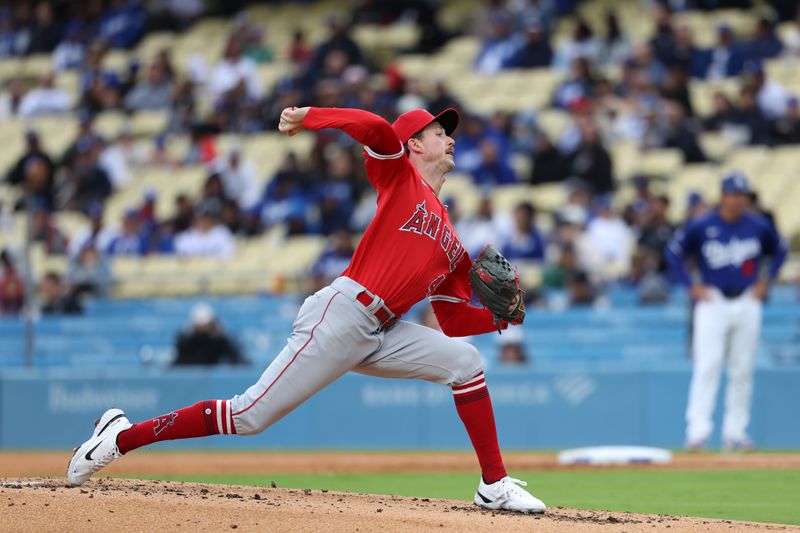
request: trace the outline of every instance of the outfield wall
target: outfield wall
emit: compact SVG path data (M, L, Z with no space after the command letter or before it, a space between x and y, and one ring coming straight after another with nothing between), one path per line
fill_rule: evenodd
M681 447L683 439L683 420L689 377L687 369L647 371L538 372L534 370L497 369L488 375L502 445L507 448L557 448L588 445L621 444ZM257 376L256 370L203 370L159 371L134 368L123 373L65 369L6 370L0 376L0 447L8 449L47 449L72 447L86 438L96 417L109 405L124 408L132 420L146 419L202 399L227 398L245 389ZM218 437L160 444L166 447L313 448L415 449L424 448L467 448L468 439L455 412L449 388L427 383L348 375L334 383L264 433L254 437ZM800 368L757 370L752 435L761 448L800 448Z

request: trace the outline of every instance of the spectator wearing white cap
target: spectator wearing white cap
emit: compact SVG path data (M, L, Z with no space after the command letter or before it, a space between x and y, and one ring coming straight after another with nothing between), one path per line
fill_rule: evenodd
M199 365L213 365L223 363L238 365L245 365L249 363L233 340L228 335L217 318L213 309L210 305L203 301L194 305L190 314L190 325L178 334L175 345L176 360L172 363L176 366Z

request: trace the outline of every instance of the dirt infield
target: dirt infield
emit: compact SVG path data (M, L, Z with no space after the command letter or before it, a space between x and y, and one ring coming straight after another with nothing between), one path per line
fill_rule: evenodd
M798 527L779 525L746 523L733 521L560 509L551 509L543 516L525 516L507 513L484 511L462 501L455 501L303 490L127 480L94 479L83 488L65 488L63 479L44 478L4 479L0 485L0 503L3 508L3 530L18 532L135 531L271 531L290 532L323 531L374 532L483 531L496 530L510 533L526 531L568 532L626 532L633 533L659 531L679 532L800 531Z
M289 489L114 479L94 479L81 488L67 488L63 477L70 452L0 452L0 501L3 531L25 532L118 531L278 531L282 532L319 531L397 532L422 531L487 531L496 528L510 533L518 531L634 533L656 531L683 532L782 531L800 532L800 527L693 518L617 513L556 508L539 517L484 511L466 502L457 501ZM172 452L151 451L132 454L105 470L103 474L139 475L376 472L421 471L476 471L477 465L471 452L426 452L404 453L382 452ZM673 465L648 468L800 468L799 455L760 454L726 455L678 455ZM554 454L510 452L505 457L510 470L546 470L559 468Z

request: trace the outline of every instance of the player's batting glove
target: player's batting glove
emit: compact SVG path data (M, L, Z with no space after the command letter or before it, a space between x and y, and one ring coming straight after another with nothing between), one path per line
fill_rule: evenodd
M492 312L499 332L501 332L501 321L517 324L524 322L525 312L523 293L519 286L519 277L516 270L507 259L489 244L480 253L473 263L469 276L473 291L481 303Z

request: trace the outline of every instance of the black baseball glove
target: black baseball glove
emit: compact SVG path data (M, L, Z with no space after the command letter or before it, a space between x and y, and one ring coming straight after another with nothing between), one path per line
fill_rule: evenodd
M500 321L518 324L523 322L525 315L525 308L522 290L519 286L519 277L516 270L507 259L490 245L487 245L474 261L469 274L471 284L473 291L482 304L493 313L498 332L502 331Z

